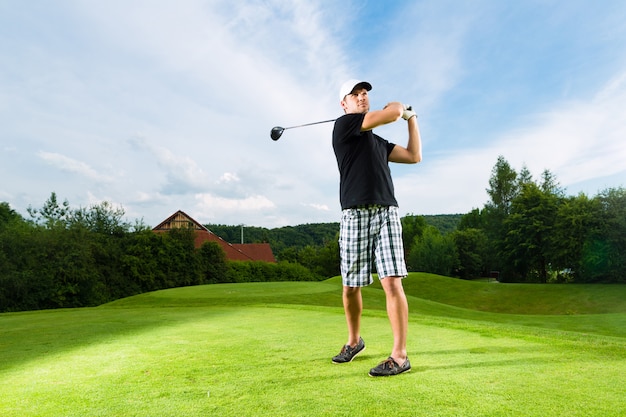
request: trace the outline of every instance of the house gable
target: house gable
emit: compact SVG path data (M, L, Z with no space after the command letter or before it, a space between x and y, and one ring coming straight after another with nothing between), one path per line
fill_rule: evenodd
M262 261L275 263L276 261L270 246L268 243L254 244L230 244L218 236L213 233L201 224L182 211L179 210L151 230L156 233L163 233L173 229L182 228L189 228L195 231L194 247L199 248L206 242L213 242L217 243L222 247L228 260L247 261Z
M153 231L167 231L172 229L183 228L190 228L195 230L199 230L208 231L208 229L195 220L185 213L183 211L179 210L162 222L157 226L153 228Z

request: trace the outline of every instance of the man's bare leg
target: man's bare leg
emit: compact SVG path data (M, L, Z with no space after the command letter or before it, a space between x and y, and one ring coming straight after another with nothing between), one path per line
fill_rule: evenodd
M361 318L363 305L362 304L361 287L351 287L343 286L343 302L347 325L348 327L348 346L355 346L359 343Z
M406 347L408 328L408 304L402 284L402 279L399 277L387 277L380 280L386 295L386 307L393 334L394 340L393 348L390 356L401 366L407 359L407 352Z

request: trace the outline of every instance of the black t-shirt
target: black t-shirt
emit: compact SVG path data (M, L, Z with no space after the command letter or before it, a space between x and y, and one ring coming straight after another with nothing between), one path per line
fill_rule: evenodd
M343 115L335 121L333 133L333 145L340 174L340 201L342 209L352 208L358 206L376 204L386 206L398 206L394 194L394 189L388 162L388 157L395 145L375 134L371 130L361 132L361 128L365 114L356 113Z

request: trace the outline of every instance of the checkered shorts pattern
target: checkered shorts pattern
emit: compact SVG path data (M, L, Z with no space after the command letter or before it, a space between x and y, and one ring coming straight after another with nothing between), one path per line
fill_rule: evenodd
M402 227L397 207L375 206L346 209L342 211L339 240L342 281L344 286L355 287L363 287L373 283L372 268L374 261L376 266L376 271L380 278L393 276L406 277L407 271L405 262L402 235Z

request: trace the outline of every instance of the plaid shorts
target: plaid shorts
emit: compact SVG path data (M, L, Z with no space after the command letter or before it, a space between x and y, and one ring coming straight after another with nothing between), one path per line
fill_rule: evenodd
M344 286L355 287L363 287L373 283L372 271L373 261L375 261L376 271L380 278L393 276L406 277L407 271L404 256L401 221L398 212L398 207L390 207L374 205L364 207L346 209L342 211L339 241L342 281Z

